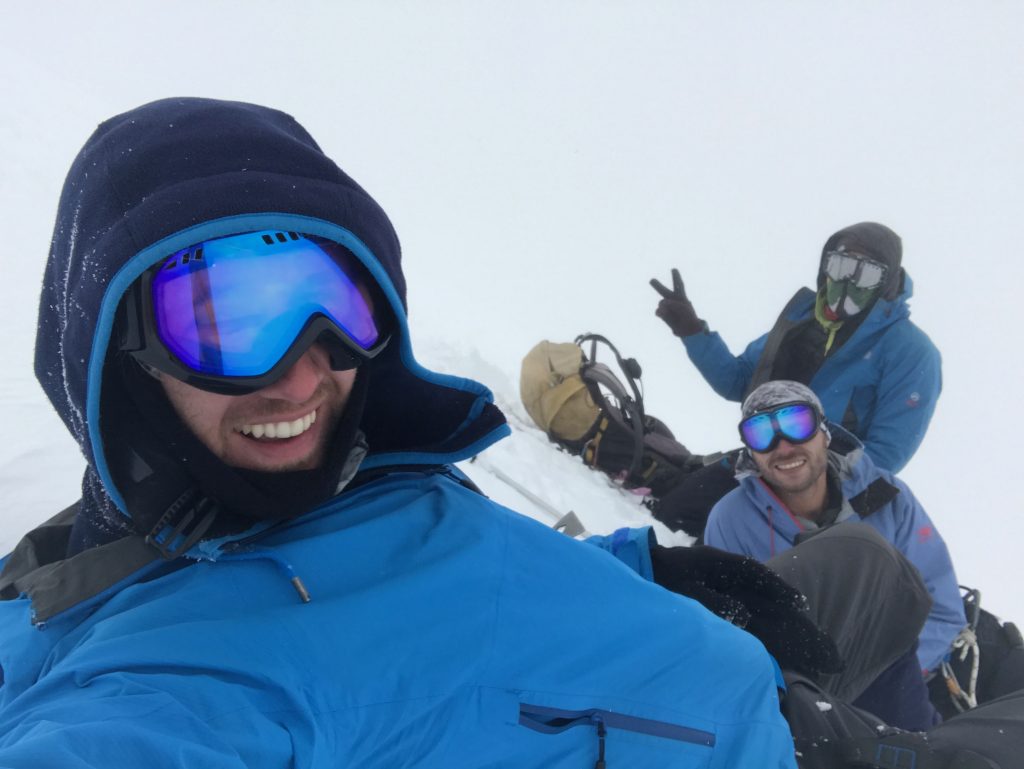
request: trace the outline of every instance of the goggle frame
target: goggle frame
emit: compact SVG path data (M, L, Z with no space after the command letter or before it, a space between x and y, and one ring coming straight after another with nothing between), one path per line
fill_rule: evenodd
M827 277L836 282L848 281L857 288L867 290L879 288L885 283L888 273L888 266L868 257L854 252L840 251L830 251L824 255L822 262L822 271Z
M792 401L776 405L770 408L757 411L745 418L739 423L738 428L741 440L746 447L756 453L768 453L774 450L783 439L794 445L802 444L812 440L821 427L822 417L814 405L806 401ZM811 423L805 436L802 431L794 434L785 428L791 424L788 422L784 423L778 414L801 406L801 414L809 412L811 416ZM763 444L763 448L758 448L752 445L753 439L748 436L749 430L752 420L762 420L767 416L772 430L772 435L767 444Z
M329 353L331 369L338 371L352 369L378 356L390 343L392 320L383 293L365 268L359 278L366 281L366 288L373 294L374 320L379 330L377 342L367 349L360 346L336 323L323 313L312 314L282 356L268 369L260 375L236 376L199 371L183 361L169 349L160 336L157 325L153 294L154 278L171 257L166 257L148 269L130 286L121 303L117 324L120 330L119 350L128 353L140 363L205 391L228 395L244 395L271 385L283 376L314 343L321 343ZM343 245L318 236L300 235L311 240L328 242L350 255L353 262L362 265L356 257ZM237 233L228 237L269 233L278 234L276 230ZM210 241L205 241L175 253L198 249Z

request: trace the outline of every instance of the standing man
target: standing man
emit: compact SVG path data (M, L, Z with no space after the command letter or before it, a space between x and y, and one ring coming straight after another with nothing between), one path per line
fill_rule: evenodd
M412 352L398 240L383 210L287 114L255 105L199 99L167 99L116 116L101 125L75 159L63 191L41 298L36 356L37 377L87 459L81 500L25 537L3 563L0 591L0 767L91 767L447 767L793 767L793 746L777 698L778 669L756 638L637 575L600 549L574 541L488 501L450 463L474 455L508 432L483 385L421 368Z
M825 530L844 530L845 522L862 522L876 531L917 569L932 602L920 633L912 684L924 695L922 672L936 672L956 637L967 624L950 555L937 529L905 483L874 465L857 440L840 427L826 424L820 401L810 389L797 382L782 380L762 384L744 400L739 430L745 449L736 468L740 486L727 494L711 510L704 536L708 545L768 561ZM854 571L848 571L848 593L867 592ZM844 652L843 635L832 622L824 624ZM869 621L864 617L849 617L842 622L856 624ZM879 698L868 694L884 703L896 701L892 696ZM847 692L851 700L864 692ZM807 585L798 585L807 594Z
M868 221L839 230L827 240L822 251L815 291L801 287L783 310L771 331L749 344L742 354L734 357L720 336L698 317L686 294L679 272L674 269L672 291L656 280L650 281L661 297L656 313L683 341L688 355L714 390L729 400L740 401L760 384L772 380L794 380L809 386L822 401L826 417L856 435L875 464L895 473L905 466L923 440L941 390L941 358L928 336L910 321L911 279L901 267L902 247L900 238L888 226Z

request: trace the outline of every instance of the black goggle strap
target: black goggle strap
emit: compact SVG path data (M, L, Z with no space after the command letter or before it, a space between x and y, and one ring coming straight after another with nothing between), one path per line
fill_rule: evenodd
M140 299L139 280L136 280L128 289L121 300L115 320L115 337L119 350L123 352L130 352L142 349L145 343L143 330L142 309Z

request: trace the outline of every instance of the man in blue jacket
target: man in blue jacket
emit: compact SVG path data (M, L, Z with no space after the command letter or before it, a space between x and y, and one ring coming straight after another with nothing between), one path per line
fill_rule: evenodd
M941 359L928 336L909 320L912 281L901 266L902 246L900 238L888 226L866 221L843 229L830 236L823 247L817 278L817 291L802 287L786 305L771 331L750 343L741 355L734 356L720 336L698 317L686 294L679 272L674 269L672 290L655 280L650 281L662 297L656 312L683 342L688 355L714 390L725 399L741 401L760 384L772 380L794 380L810 386L822 402L826 417L856 435L875 464L894 473L903 469L923 440L941 390Z
M793 743L777 701L778 668L755 637L650 581L657 561L645 539L619 534L592 548L486 500L450 463L472 456L508 433L489 391L478 383L425 370L412 355L398 240L384 212L289 115L251 104L168 98L103 122L76 158L63 191L41 297L36 356L36 376L88 460L79 501L28 535L4 561L0 589L0 764L5 767L478 767L793 767Z
M932 603L920 631L916 660L900 668L904 677L895 688L915 687L917 700L904 704L887 688L900 673L893 670L879 685L887 694L864 687L871 680L861 680L843 692L846 697L899 725L927 728L932 716L921 673L936 672L966 621L955 572L946 546L935 526L905 483L874 465L855 438L840 427L826 423L820 401L810 389L797 382L782 380L761 384L744 401L739 433L746 448L737 467L738 486L712 508L705 533L706 544L777 565L791 547L805 574L813 574L816 568L808 565L799 545L828 535L847 535L851 524L869 527L915 567L923 584L919 592ZM854 598L866 595L877 605L888 598L861 581L872 576L852 567L844 571L849 597L840 608L855 613ZM840 626L859 626L871 620L863 616L833 618L821 624L832 633L841 651L848 659L863 642L852 643ZM797 584L815 606L814 584ZM835 569L835 556L824 557L821 568ZM902 714L884 710L891 705L904 708ZM827 611L838 614L832 605Z

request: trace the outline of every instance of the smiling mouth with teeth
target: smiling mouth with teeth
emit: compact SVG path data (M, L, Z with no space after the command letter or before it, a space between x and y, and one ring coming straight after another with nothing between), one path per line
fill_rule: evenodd
M253 424L246 424L236 428L237 432L254 439L272 439L279 440L297 437L308 430L316 420L316 409L308 414L291 421L272 422Z
M776 467L781 470L787 470L796 468L805 463L806 459L800 458L792 461L781 463L777 463Z

